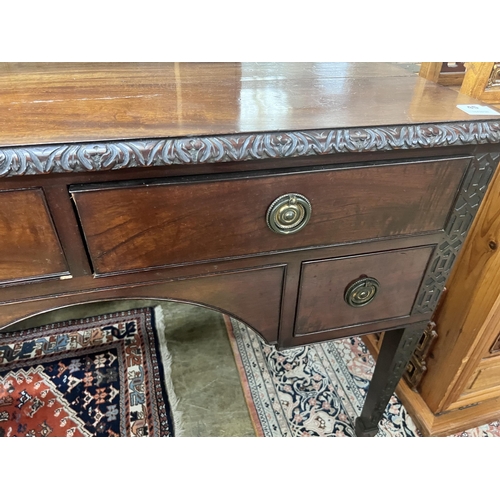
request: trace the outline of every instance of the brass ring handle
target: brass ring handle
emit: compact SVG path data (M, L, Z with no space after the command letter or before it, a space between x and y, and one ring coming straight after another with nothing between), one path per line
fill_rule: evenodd
M312 209L311 204L307 198L299 194L293 193L288 193L277 198L268 208L266 216L267 225L273 231L279 234L290 234L300 231L308 222L310 218Z
M345 302L352 307L359 307L366 306L374 300L380 287L380 283L375 278L367 277L366 276L352 282L346 289L344 296Z

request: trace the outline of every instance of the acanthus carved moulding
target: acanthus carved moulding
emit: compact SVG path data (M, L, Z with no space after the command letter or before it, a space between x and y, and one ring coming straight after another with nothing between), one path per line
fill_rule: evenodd
M50 145L0 148L0 173L2 177L51 173L84 172L178 164L183 165L298 157L344 153L356 153L493 143L500 143L500 121L486 121L428 125L424 124L365 128L241 134L205 137L189 137L143 140L131 140L90 143Z

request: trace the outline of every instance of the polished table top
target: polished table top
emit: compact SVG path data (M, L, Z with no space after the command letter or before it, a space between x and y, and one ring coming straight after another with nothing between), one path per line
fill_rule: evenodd
M12 146L169 137L208 136L257 132L311 130L410 124L482 121L496 118L471 116L457 108L457 104L479 103L473 99L418 77L398 64L390 63L85 63L2 63L0 67L0 147Z

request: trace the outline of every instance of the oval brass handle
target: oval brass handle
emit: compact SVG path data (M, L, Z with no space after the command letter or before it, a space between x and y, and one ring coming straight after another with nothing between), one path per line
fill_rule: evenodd
M353 307L361 307L369 304L374 300L380 287L380 283L375 278L367 277L363 277L352 282L347 288L344 295L344 298L347 304Z
M294 193L290 193L281 196L274 200L267 210L266 219L268 227L273 231L279 234L289 234L294 233L302 229L308 222L310 218L312 209L311 204L307 198L299 194Z

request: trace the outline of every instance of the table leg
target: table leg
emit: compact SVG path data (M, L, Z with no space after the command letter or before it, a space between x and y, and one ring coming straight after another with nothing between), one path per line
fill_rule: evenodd
M384 337L366 399L360 417L356 418L355 427L356 436L361 437L375 436L378 431L378 424L394 391L404 372L412 354L416 347L426 327L427 322L420 322L404 328L385 332Z

